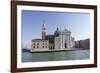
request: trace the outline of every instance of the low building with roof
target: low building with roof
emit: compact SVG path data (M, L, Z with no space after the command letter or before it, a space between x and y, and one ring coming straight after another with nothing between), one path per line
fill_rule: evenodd
M31 50L30 49L31 53L33 51L44 51L49 50L49 40L39 39L32 39Z

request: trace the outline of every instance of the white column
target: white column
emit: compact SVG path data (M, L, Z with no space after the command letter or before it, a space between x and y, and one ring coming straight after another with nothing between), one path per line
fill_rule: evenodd
M62 35L60 35L60 49L62 49Z

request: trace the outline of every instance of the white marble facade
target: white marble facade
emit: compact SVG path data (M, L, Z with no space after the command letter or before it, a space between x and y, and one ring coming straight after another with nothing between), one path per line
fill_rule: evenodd
M62 49L73 48L74 46L74 38L71 37L71 32L66 29L62 30L59 30L58 27L55 33L55 44L54 42L55 46L55 49Z

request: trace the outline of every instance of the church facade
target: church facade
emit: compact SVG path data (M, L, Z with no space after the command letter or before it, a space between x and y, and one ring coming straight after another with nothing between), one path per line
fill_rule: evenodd
M54 39L55 43L54 42L55 46L55 49L62 49L73 48L75 44L74 43L74 39L75 38L71 37L71 32L70 31L66 29L60 30L59 31L58 27L55 33L55 41Z
M66 49L66 50L70 48L73 48L75 45L74 39L71 35L71 32L68 30L66 28L61 30L62 29L57 28L55 32L53 32L55 33L50 35L48 34L47 36L46 31L46 29L45 24L43 24L42 29L42 38L40 39L32 39L31 49L31 53L33 51L43 51L56 50L62 50Z

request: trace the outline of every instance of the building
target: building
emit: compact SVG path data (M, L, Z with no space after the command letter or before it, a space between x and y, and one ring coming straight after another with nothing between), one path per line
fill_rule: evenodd
M80 48L89 49L90 47L90 39L89 38L87 39L75 41L75 48Z
M41 51L39 50L44 51L45 49L45 51L49 49L48 44L49 46L49 40L37 39L33 39L32 42L31 48L31 52L34 51Z
M49 49L52 50L54 49L54 35L46 35L45 38L45 40L49 40Z
M40 39L32 39L31 50L32 51L41 51L54 50L60 50L58 49L63 50L69 48L73 48L75 46L74 39L75 38L71 37L71 32L65 28L66 29L61 30L60 31L58 27L55 32L53 33L55 34L48 34L47 36L46 31L46 29L45 24L43 24L42 29L42 38Z
M74 38L71 37L71 32L65 28L64 30L59 30L57 27L57 30L55 32L55 40L54 38L55 42L55 49L65 49L74 47L75 43L74 45Z
M45 24L43 24L42 29L42 39L45 39L46 33L46 29Z

